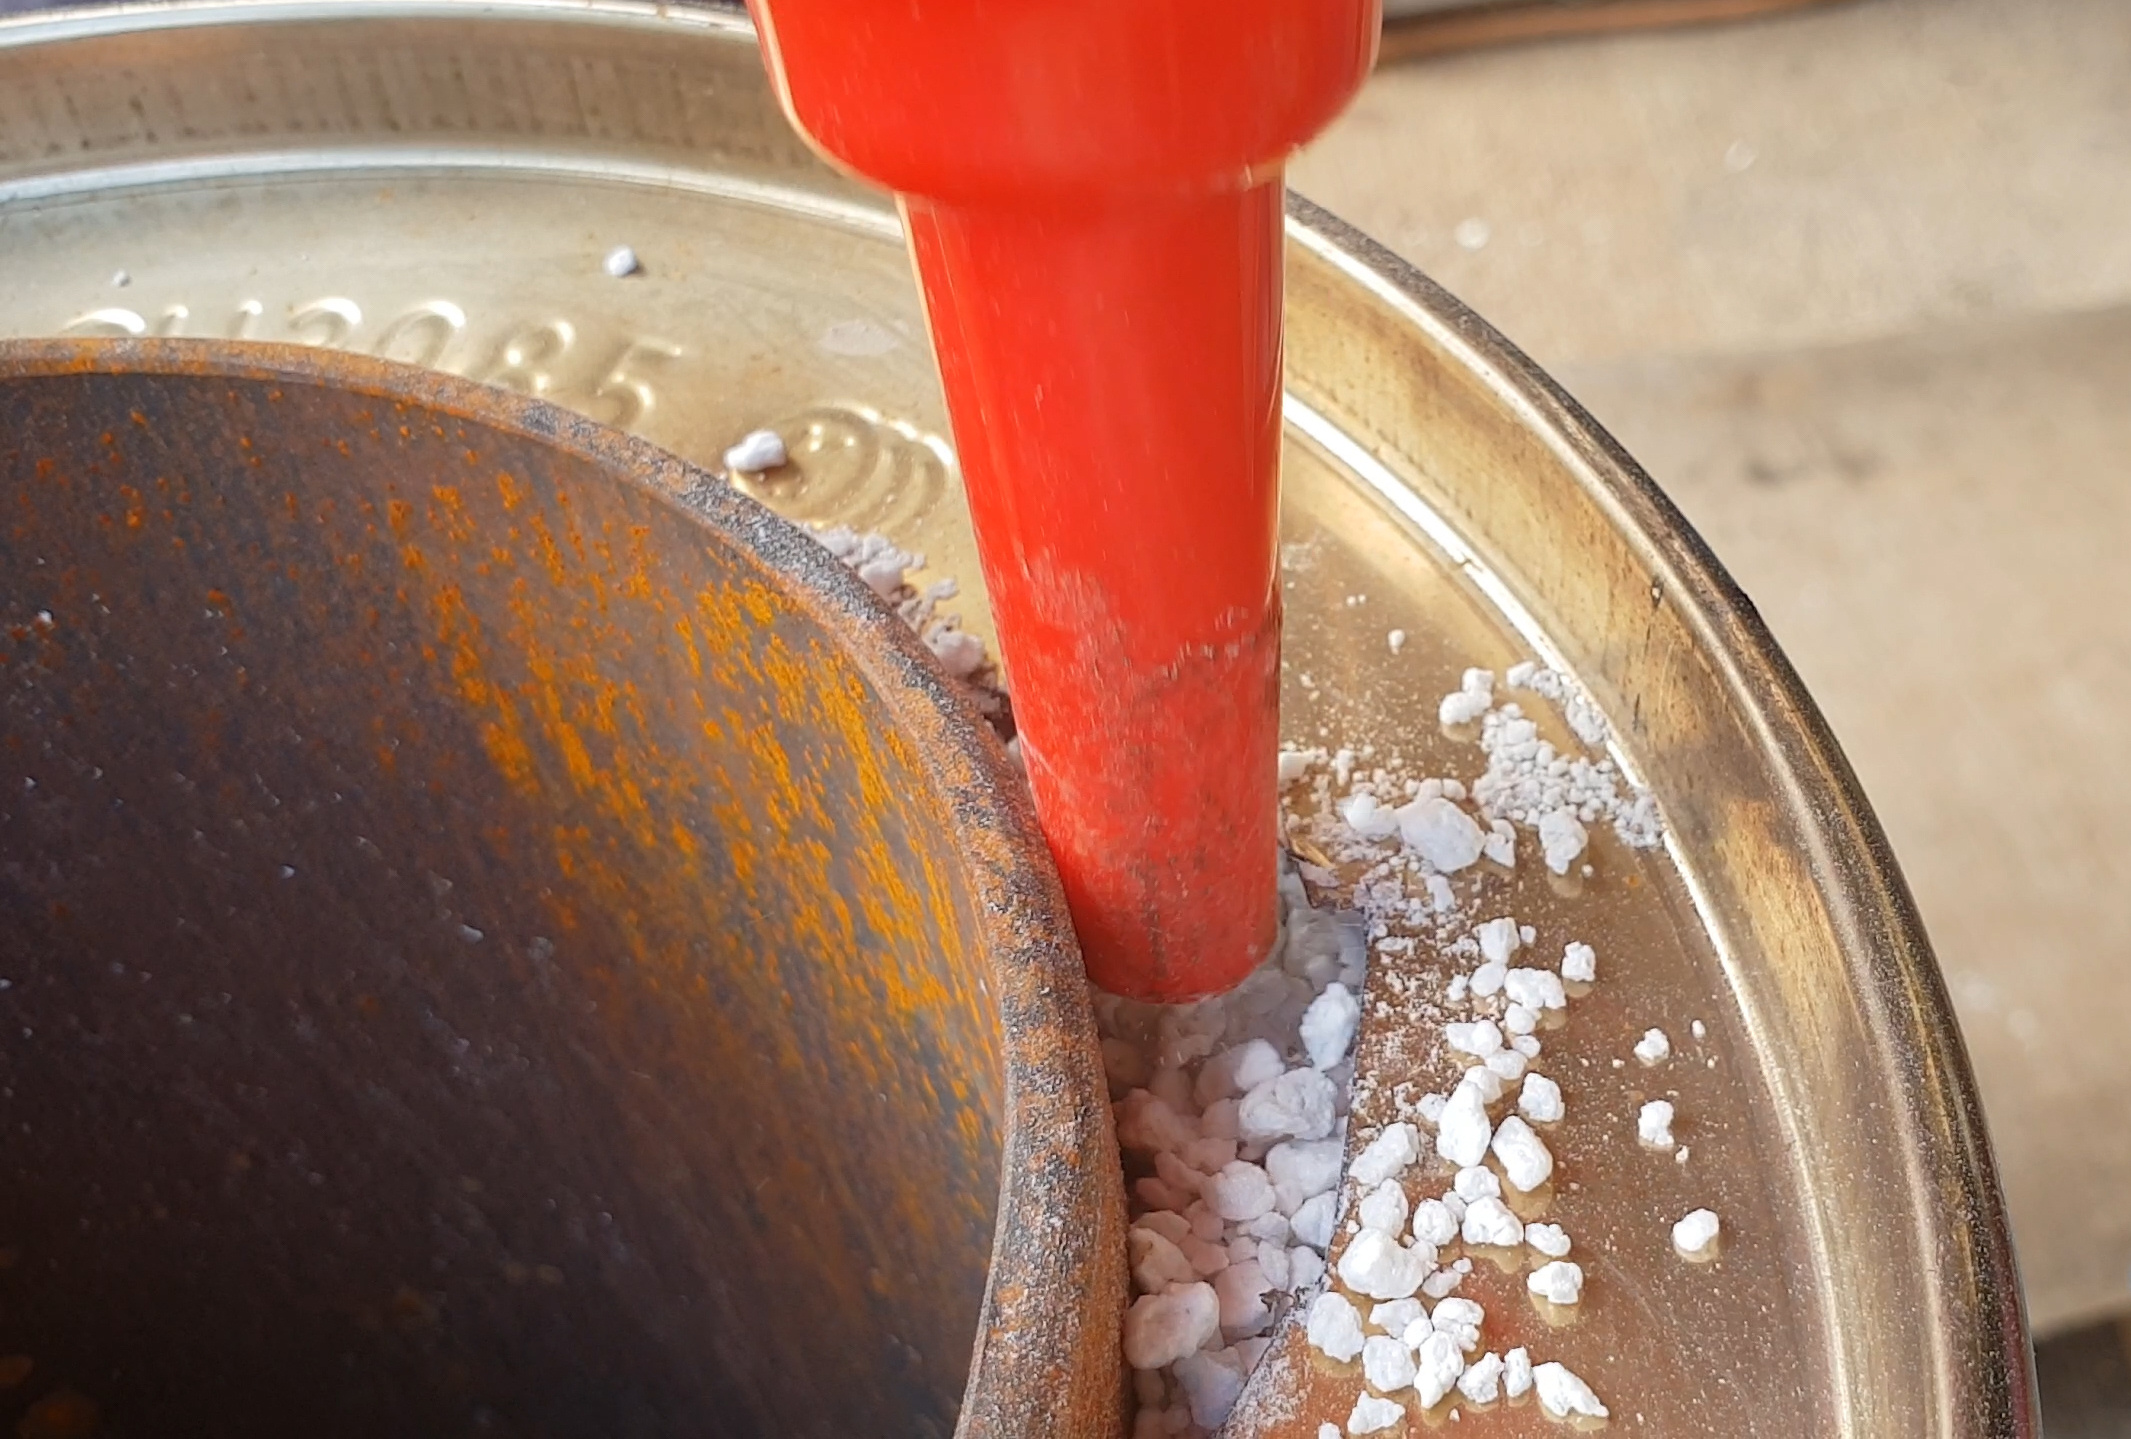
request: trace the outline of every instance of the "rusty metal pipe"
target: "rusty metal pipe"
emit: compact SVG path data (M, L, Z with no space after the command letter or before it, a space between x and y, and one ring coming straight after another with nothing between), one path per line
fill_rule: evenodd
M0 1353L30 1356L32 1380L0 1397L0 1421L100 1411L104 1432L251 1435L1086 1435L1118 1428L1123 1198L1078 963L1057 883L1004 757L908 632L821 548L723 485L650 446L540 402L346 354L176 341L0 345L0 978L0 1245Z

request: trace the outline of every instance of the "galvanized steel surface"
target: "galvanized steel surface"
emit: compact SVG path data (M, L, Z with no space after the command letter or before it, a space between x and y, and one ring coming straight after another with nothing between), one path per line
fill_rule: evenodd
M1498 899L1552 943L1583 938L1598 946L1605 979L1545 1052L1571 1103L1550 1217L1569 1226L1592 1278L1575 1327L1539 1329L1516 1276L1484 1272L1472 1281L1501 1345L1531 1340L1591 1379L1624 1426L1654 1433L1977 1435L2028 1432L2034 1415L2017 1288L1995 1179L1959 1037L1899 874L1836 746L1746 602L1634 465L1510 345L1421 276L1304 204L1289 228L1286 732L1299 742L1374 744L1426 773L1471 773L1473 755L1435 732L1434 701L1463 668L1542 655L1575 672L1615 723L1618 759L1657 792L1673 828L1666 852L1633 854L1606 844L1583 894L1558 893L1528 866ZM961 581L972 629L987 628L937 393L892 210L810 157L777 117L745 27L721 18L618 5L233 4L52 18L0 26L0 333L246 333L371 350L542 393L705 462L757 424L781 430L797 463L743 487L787 514L882 529ZM1245 1401L1246 1431L1314 1439L1318 1422L1343 1420L1359 1379L1320 1368L1287 1330ZM1699 1017L1711 1036L1661 1081L1678 1091L1689 1164L1650 1163L1631 1138L1650 1077L1612 1064L1651 1023L1680 1035ZM1382 1070L1401 1047L1394 994L1372 992L1361 1057L1380 1087L1446 1088L1447 1061ZM1715 1266L1684 1266L1669 1251L1670 1221L1704 1202L1724 1213L1727 1248ZM1465 1417L1494 1434L1549 1432L1528 1407ZM641 276L609 280L598 262L624 242L645 260Z
M823 549L703 472L563 410L426 371L289 347L94 341L0 344L0 754L0 930L9 1036L0 1053L0 1234L20 1259L1 1279L0 1349L34 1361L27 1401L60 1382L101 1408L106 1434L939 1434L989 1435L1101 1433L1116 1422L1123 1202L1075 949L1021 789L997 745L900 622Z

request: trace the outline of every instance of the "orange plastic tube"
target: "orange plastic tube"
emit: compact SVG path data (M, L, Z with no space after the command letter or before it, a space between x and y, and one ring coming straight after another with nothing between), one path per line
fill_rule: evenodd
M1285 158L1343 108L1371 66L1379 21L1377 0L750 0L775 82L792 119L835 162L898 193L923 293L1039 816L1063 881L1092 980L1115 993L1175 1002L1232 988L1266 955L1273 939L1280 612L1277 536L1281 377L1282 180Z

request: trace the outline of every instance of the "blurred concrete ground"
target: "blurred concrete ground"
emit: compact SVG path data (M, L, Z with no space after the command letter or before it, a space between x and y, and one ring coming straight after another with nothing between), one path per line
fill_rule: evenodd
M2131 1308L2131 9L2123 0L1870 0L1738 25L1509 48L1386 68L1350 115L1295 168L1295 186L1423 266L1548 367L1653 472L1753 597L1829 716L1886 824L1936 941L1983 1085L2038 1333L2054 1333Z

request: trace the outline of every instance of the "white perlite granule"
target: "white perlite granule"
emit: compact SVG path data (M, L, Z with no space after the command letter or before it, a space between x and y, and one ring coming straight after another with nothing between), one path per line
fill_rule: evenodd
M1638 849L1654 846L1662 836L1662 822L1652 795L1626 787L1612 761L1559 752L1517 703L1495 703L1491 675L1485 688L1473 681L1485 671L1468 671L1459 691L1443 698L1438 715L1445 724L1481 723L1480 745L1488 758L1487 770L1471 786L1483 816L1537 828L1549 868L1561 875L1583 854L1587 841L1586 825L1607 822L1623 842ZM1558 704L1570 730L1584 745L1600 750L1611 737L1605 719L1574 682L1561 673L1527 663L1511 667L1505 678L1509 688L1526 690Z
M1637 1125L1639 1142L1646 1147L1666 1152L1671 1152L1676 1144L1671 1129L1675 1114L1675 1107L1671 1102L1661 1099L1645 1102L1639 1111Z
M775 469L791 458L784 449L784 437L773 430L750 430L725 452L725 469L736 473L752 475ZM867 535L866 539L878 542L882 547L893 549L889 542L878 535ZM826 532L852 534L850 530Z
M1400 1404L1364 1393L1358 1398L1347 1424L1347 1432L1351 1435L1366 1435L1390 1428L1405 1418L1405 1410Z
M1633 1048L1634 1057L1646 1066L1657 1066L1670 1057L1671 1051L1670 1041L1662 1029L1652 1027L1646 1032Z
M632 276L640 271L641 263L634 249L625 245L611 249L603 259L602 268L607 275L616 279Z
M1557 1418L1582 1417L1609 1418L1608 1411L1585 1382L1562 1364L1549 1362L1536 1365L1531 1374L1541 1405L1550 1416Z
M1677 1252L1688 1259L1699 1259L1707 1256L1718 1239L1721 1225L1718 1216L1712 1211L1705 1208L1698 1208L1688 1213L1672 1227L1672 1242Z
M1552 1260L1531 1273L1526 1280L1529 1292L1557 1305L1573 1305L1578 1303L1583 1285L1583 1272L1578 1264L1566 1260Z

